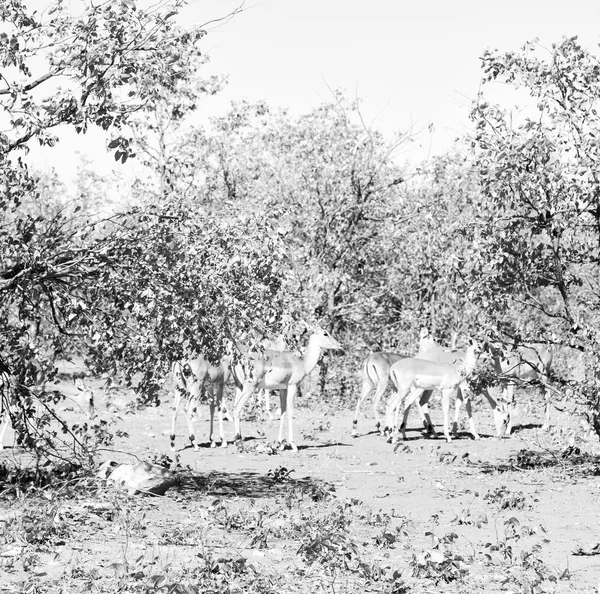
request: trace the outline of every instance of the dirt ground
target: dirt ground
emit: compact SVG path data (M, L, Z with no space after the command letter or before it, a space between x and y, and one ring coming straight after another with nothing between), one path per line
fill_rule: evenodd
M359 420L360 437L352 438L352 411L299 408L295 421L298 452L272 450L279 421L267 421L259 405L242 426L245 437L243 452L230 442L227 448L209 448L207 410L203 408L195 430L202 447L196 452L187 443L184 414L178 420L176 453L169 450L171 408L167 397L160 407L130 412L110 412L98 384L95 388L98 410L122 434L104 457L119 460L156 460L165 455L178 462L181 484L161 498L113 496L104 484L86 498L78 495L55 501L63 524L70 518L77 528L58 540L47 550L26 538L13 537L31 510L23 499L1 501L0 537L0 591L113 591L211 591L199 578L212 580L214 591L272 592L510 592L600 592L599 442L570 410L554 411L551 431L541 431L542 405L533 394L521 394L514 434L508 439L493 439L492 415L484 404L475 411L481 439L474 442L465 431L450 443L422 436L416 413L410 417L408 439L396 447L375 433L370 411ZM25 564L21 558L26 551L36 553L35 563ZM200 575L191 566L207 567L209 556L214 568ZM432 416L440 429L440 405L434 403ZM15 458L18 448L6 448L3 459ZM40 502L34 509L44 517L48 508ZM226 436L233 438L232 423L226 422Z

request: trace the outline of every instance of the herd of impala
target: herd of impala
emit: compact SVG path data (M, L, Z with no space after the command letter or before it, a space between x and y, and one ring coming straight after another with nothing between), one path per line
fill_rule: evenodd
M427 330L423 329L420 336L419 350L414 357L393 353L380 352L369 355L362 366L362 388L356 407L353 424L353 434L357 435L358 419L363 402L374 390L373 411L377 428L384 434L390 433L389 441L396 442L400 429L404 440L409 409L416 403L427 431L436 435L428 410L428 403L434 391L441 391L445 439L451 440L448 418L451 399L456 399L453 432L457 431L460 408L464 402L469 420L470 432L474 439L479 439L472 413L472 399L467 380L475 368L482 349L473 340L465 351L439 346ZM171 448L175 449L175 428L177 413L182 399L186 404L189 438L196 450L193 421L202 393L206 392L210 410L210 440L213 447L217 445L213 433L215 410L219 415L220 442L223 447L227 445L223 432L223 395L224 385L230 374L236 386L236 395L232 414L236 441L241 440L240 414L248 400L256 390L263 389L268 398L269 391L278 389L280 396L280 424L278 442L284 447L284 431L286 419L288 423L287 443L293 450L297 449L293 434L293 418L294 402L300 382L314 370L323 350L342 350L342 346L326 332L318 328L311 336L304 354L300 357L282 347L270 345L245 354L243 361L234 364L225 356L219 366L212 366L202 355L173 366L174 408L171 435ZM516 381L534 382L540 385L546 397L546 427L549 422L548 380L552 361L552 351L546 347L537 348L524 346L508 354L486 345L498 376L504 387L495 397L486 388L481 391L493 411L497 437L509 435L512 428L514 389ZM379 404L391 381L396 390L387 402L384 427L379 417ZM397 422L401 410L403 414L402 423Z
M225 408L223 396L225 384L231 376L237 388L232 413L236 441L241 441L240 415L245 405L256 390L263 390L267 398L270 390L278 390L280 398L280 421L278 441L281 448L285 447L284 432L286 419L288 424L287 445L297 451L293 431L294 402L301 381L315 369L323 350L342 350L342 346L328 333L318 327L312 334L302 358L286 349L283 344L265 343L254 349L248 349L238 361L224 356L219 365L212 365L201 355L175 363L172 368L174 397L171 433L171 449L175 448L176 418L182 401L185 406L189 438L194 449L198 449L194 434L193 423L198 406L204 395L209 404L211 446L217 446L214 436L214 415L218 412L220 445L226 447L223 423ZM450 442L449 411L452 398L455 402L453 433L457 431L460 408L464 402L468 417L470 432L474 439L479 438L472 414L472 398L467 381L474 370L482 349L473 340L465 350L441 347L424 328L421 332L418 352L413 356L384 352L371 353L362 366L362 388L356 407L353 424L353 435L357 435L358 418L363 401L373 392L373 412L378 430L383 434L389 434L389 441L396 442L399 430L405 440L407 419L411 406L416 403L427 432L436 435L427 405L434 390L441 393L444 437ZM547 391L553 352L547 347L520 347L509 354L485 345L503 387L494 397L485 388L482 393L493 411L497 437L511 433L515 382L534 382L540 385L546 396L546 427L549 422L550 405ZM385 425L381 425L378 406L391 381L395 391L386 404ZM0 450L9 417L5 414L0 431ZM399 412L403 413L402 423L398 424ZM94 413L92 405L87 411L90 416Z

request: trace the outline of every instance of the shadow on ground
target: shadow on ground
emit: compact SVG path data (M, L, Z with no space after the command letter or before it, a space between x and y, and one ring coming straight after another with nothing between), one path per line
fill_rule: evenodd
M183 493L200 490L206 495L219 496L234 496L248 498L263 498L296 493L310 498L316 501L323 499L331 495L335 490L334 486L321 480L310 477L292 478L286 468L280 468L268 474L249 472L231 473L214 471L203 474L194 474L187 477L181 482L180 489Z
M525 423L523 424L517 424L512 427L511 434L516 434L527 430L538 429L543 429L543 423Z
M575 446L570 446L563 450L548 450L540 451L528 449L523 449L509 456L507 460L493 463L487 462L480 462L472 464L478 467L485 473L498 473L539 469L558 468L565 473L573 472L580 476L600 476L600 456L593 455L582 452Z

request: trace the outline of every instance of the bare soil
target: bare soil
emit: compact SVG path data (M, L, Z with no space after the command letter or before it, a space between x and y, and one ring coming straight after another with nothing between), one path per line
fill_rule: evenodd
M267 421L258 404L241 427L246 437L242 451L231 442L227 448L209 448L207 408L195 431L202 446L198 452L187 445L184 415L178 421L177 452L169 452L170 402L133 412L108 411L98 383L95 393L101 415L123 434L103 457L127 461L171 458L181 482L163 497L128 496L99 481L91 481L88 491L63 489L33 498L6 496L0 502L0 591L22 592L129 592L392 592L598 592L600 576L599 443L572 410L553 411L553 428L541 431L543 408L536 394L521 393L515 433L508 439L495 439L490 409L483 405L474 412L482 438L474 442L465 431L450 443L422 436L417 415L411 416L407 441L393 446L375 432L372 418L360 418L361 437L351 437L352 412L299 407L295 422L298 453L273 448L279 421ZM1 460L19 460L19 448L6 448ZM434 403L433 418L440 429L441 413ZM227 435L232 438L232 425L226 424Z

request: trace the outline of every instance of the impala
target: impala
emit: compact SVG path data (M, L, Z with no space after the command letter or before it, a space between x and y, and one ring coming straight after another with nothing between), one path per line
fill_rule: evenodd
M275 351L285 351L289 350L284 337L280 335L273 339L263 338L260 343L264 349ZM265 409L267 416L270 421L274 421L274 417L271 411L271 390L266 389L262 390ZM278 409L278 416L281 417L281 411Z
M422 346L417 356L418 358L435 362L448 364L460 367L464 365L466 350L447 350L434 342L430 341ZM474 439L479 439L479 435L476 430L472 414L472 409L470 389L465 390L466 384L458 389L455 404L455 412L452 431L456 436L458 429L458 422L461 406L464 401L469 421L470 431ZM488 402L493 412L496 433L496 437L503 437L510 423L510 414L503 404L491 396L486 388L481 392ZM420 399L421 406L428 402L432 392L427 390ZM428 431L434 430L431 426ZM452 343L455 344L455 338Z
M377 352L369 355L365 360L363 364L361 373L362 387L357 403L354 416L352 433L353 437L358 435L357 428L361 406L370 393L375 387L372 406L377 430L381 430L381 423L378 410L380 401L388 387L390 378L390 369L393 364L402 359L410 357L407 355L389 352ZM420 332L419 352L430 347L435 346L435 344L427 329L422 328ZM425 418L420 407L419 409L424 422Z
M357 431L358 419L361 407L364 401L375 387L372 406L373 406L373 415L376 421L376 429L379 430L381 425L378 411L379 403L389 384L389 370L393 364L408 356L399 354L387 352L379 352L370 354L364 362L362 368L361 376L362 380L362 389L356 405L353 423L352 435L357 436Z
M199 450L195 437L193 424L195 419L198 405L204 393L208 394L208 399L210 414L210 432L209 437L212 447L216 447L217 443L213 438L215 408L218 409L219 421L219 434L221 447L226 447L227 443L224 436L223 417L223 399L224 385L229 375L230 357L223 357L218 365L212 365L202 354L189 359L173 363L172 370L174 395L172 424L171 429L171 451L175 450L175 431L177 415L182 400L186 401L185 407L189 439L195 451Z
M416 358L406 358L395 363L390 370L390 376L398 392L391 398L386 410L386 425L392 431L391 442L397 441L398 427L394 420L400 405L404 402L404 413L401 427L403 439L406 439L406 423L409 411L413 403L419 401L426 391L440 390L442 394L442 406L444 422L444 435L447 441L451 441L448 425L448 416L451 396L460 390L464 393L467 389L466 378L474 371L479 350L477 343L473 342L466 351L462 364L455 365ZM433 428L428 413L425 413L429 426Z
M281 415L278 440L282 450L285 446L283 439L285 421L288 417L288 444L295 452L297 448L293 436L293 414L294 400L300 383L315 367L324 349L341 350L342 346L332 337L321 329L317 329L311 336L302 358L289 351L277 351L273 350L249 351L245 353L241 361L233 366L233 377L237 388L233 412L235 439L241 443L240 415L247 401L256 389L279 390Z
M517 383L539 382L545 401L545 422L542 429L548 429L550 425L550 412L551 406L549 393L551 389L546 380L550 377L553 358L553 352L548 346L534 347L530 345L520 345L508 355L500 348L489 345L493 358L495 370L499 377L509 380L504 385L503 398L510 411L510 420L506 431L509 436L512 430L512 421L514 405L514 390Z

